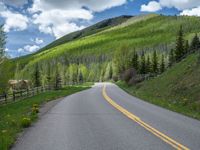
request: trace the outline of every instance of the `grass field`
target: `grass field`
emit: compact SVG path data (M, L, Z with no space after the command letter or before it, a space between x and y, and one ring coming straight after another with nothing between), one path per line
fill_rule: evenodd
M14 143L18 133L22 131L23 129L21 122L22 118L30 118L32 123L33 122L37 120L37 115L32 115L31 112L32 106L35 104L40 105L52 100L72 94L89 88L91 85L91 83L87 83L86 85L79 85L66 87L60 90L56 91L52 91L43 93L36 96L12 103L5 105L0 106L0 150L7 150Z
M146 81L134 86L129 86L122 82L117 82L118 85L129 93L144 100L149 102L163 107L172 110L186 115L200 120L200 68L200 64L197 64L198 53L189 56L181 62L177 64L176 64L171 68L161 75L153 79Z

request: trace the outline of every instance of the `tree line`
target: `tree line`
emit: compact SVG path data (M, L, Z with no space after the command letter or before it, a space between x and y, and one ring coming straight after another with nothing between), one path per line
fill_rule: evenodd
M164 72L167 68L172 66L175 63L180 61L184 58L189 54L196 52L200 47L200 41L198 36L196 33L190 42L184 39L183 27L181 25L177 35L175 48L170 50L171 51L167 53L157 51L159 50L148 51L131 49L125 46L119 47L115 52L111 58L103 54L97 56L93 55L83 56L74 56L66 55L59 58L51 58L51 60L43 60L34 64L29 68L24 68L19 63L16 68L15 75L16 79L27 79L31 80L34 86L55 85L53 86L58 87L62 84L70 84L81 83L89 81L94 82L101 81L116 80L125 80L125 78L128 83L131 79L131 83L135 83L137 78L139 82L145 78L138 78L138 77L149 76L156 76Z
M190 43L189 41L184 39L184 35L183 28L181 25L180 28L177 34L176 43L175 41L176 45L175 48L170 50L169 54L163 54L165 53L160 54L155 50L151 53L147 53L143 51L142 52L140 51L136 52L135 50L132 52L124 47L123 47L117 51L116 52L114 56L113 61L117 70L117 77L114 77L116 81L118 79L124 80L128 83L134 83L133 78L136 80L138 75L141 76L141 75L156 76L161 73L165 72L166 69L170 67L174 64L181 61L183 59L188 55L192 53L194 53L200 49L200 40L197 33L194 36ZM200 56L199 58L199 63L200 61Z

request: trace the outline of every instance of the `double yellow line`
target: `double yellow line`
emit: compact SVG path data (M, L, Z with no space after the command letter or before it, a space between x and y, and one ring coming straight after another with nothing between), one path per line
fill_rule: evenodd
M104 85L102 92L103 96L107 102L108 102L114 107L122 113L127 117L137 123L144 128L159 138L173 147L178 150L188 150L190 149L185 146L177 142L171 138L164 134L159 131L146 123L143 121L138 117L132 113L130 113L130 112L119 105L107 95L106 90L106 86Z

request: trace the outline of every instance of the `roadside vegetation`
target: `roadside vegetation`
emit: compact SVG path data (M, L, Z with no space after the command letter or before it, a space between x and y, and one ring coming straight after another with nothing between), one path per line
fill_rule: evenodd
M194 118L200 120L200 75L200 64L197 63L199 55L196 53L189 56L182 61L176 64L161 75L159 76L145 81L131 86L126 83L122 81L117 82L117 85L129 93L148 102L155 104L173 111L175 111Z
M8 150L13 143L14 143L18 133L22 131L23 128L26 128L30 126L32 122L36 121L38 117L39 109L39 107L46 103L47 102L78 92L89 88L93 84L91 83L87 83L87 84L68 86L59 90L47 92L40 94L36 96L19 101L3 105L0 105L0 149L3 150Z
M183 30L181 25L177 35L175 48L170 51L168 58L168 65L166 62L163 55L160 59L160 64L155 50L153 54L152 60L149 59L149 56L145 57L143 52L140 61L137 62L137 54L134 55L133 68L123 71L120 79L125 82L118 82L118 85L124 89L128 92L142 99L169 109L175 111L185 114L194 118L200 119L200 100L199 102L200 94L199 95L200 87L200 55L199 51L200 47L200 42L199 38L197 34L195 34L190 43L184 39L184 35ZM141 74L144 74L143 80L140 79ZM139 64L140 68L134 66L135 64ZM151 75L151 70L155 74ZM138 71L140 74L137 75Z

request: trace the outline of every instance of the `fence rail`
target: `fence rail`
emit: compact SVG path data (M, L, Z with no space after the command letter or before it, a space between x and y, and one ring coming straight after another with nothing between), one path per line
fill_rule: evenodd
M5 103L11 102L14 101L21 99L28 98L26 97L31 97L40 93L46 92L47 91L51 91L56 89L55 86L44 86L46 87L40 86L42 87L37 87L29 89L25 89L16 91L14 91L11 93L5 93L1 95L0 96L0 104Z

